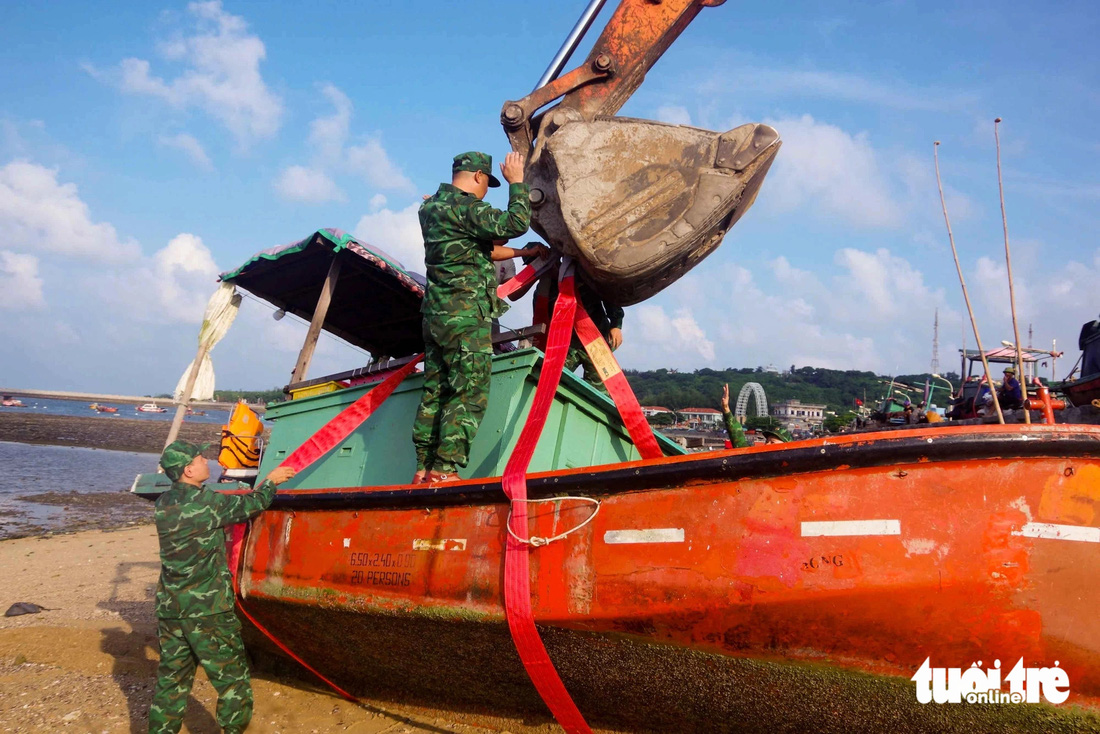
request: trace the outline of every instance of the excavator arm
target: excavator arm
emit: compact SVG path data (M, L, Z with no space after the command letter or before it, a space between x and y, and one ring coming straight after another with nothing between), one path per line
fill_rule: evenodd
M723 4L724 0L621 0L585 62L562 76L556 75L604 2L593 0L552 66L531 95L504 104L500 118L514 151L527 155L526 179L532 187L533 227L554 249L577 258L588 281L609 301L625 306L647 299L678 279L717 247L728 230L751 205L780 145L778 132L764 124L746 124L724 133L614 116L664 52L702 9Z

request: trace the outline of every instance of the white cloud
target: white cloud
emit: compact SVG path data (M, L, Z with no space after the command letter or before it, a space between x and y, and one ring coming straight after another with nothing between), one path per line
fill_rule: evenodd
M933 292L925 285L923 274L903 258L893 255L888 249L880 248L873 253L851 248L843 248L834 253L834 261L845 270L835 279L833 292L848 296L834 299L831 314L840 321L868 325L893 323L897 318L914 309L924 311L932 309L944 298L942 289Z
M190 134L180 133L172 136L164 135L160 136L158 140L162 145L183 151L198 168L207 171L213 170L213 164L200 142Z
M934 315L938 307L941 332L941 364L944 370L956 369L948 344L956 345L961 315L950 306L943 288L928 286L929 276L904 258L882 248L868 251L849 248L838 251L831 266L802 269L780 256L754 270L740 264L715 263L696 282L675 285L648 303L626 309L622 361L625 366L642 369L661 367L695 369L707 365L746 367L771 364L869 370L884 374L928 370ZM669 328L667 314L689 316L693 323Z
M121 242L113 226L104 222L96 223L91 220L87 205L80 199L75 183L58 183L58 171L32 163L15 160L0 169L0 242L13 249L55 253L105 261L120 261L136 256L140 250L133 240Z
M85 287L90 291L94 289L100 291L102 300L112 305L119 314L115 318L117 322L123 321L155 323L200 323L207 301L217 286L216 280L219 270L209 250L198 236L182 232L150 257L142 258L129 267L115 268L108 274L90 274L84 278Z
M781 133L783 145L772 168L763 199L765 207L785 213L808 204L824 215L837 216L859 227L893 227L902 224L902 208L891 195L887 178L880 169L877 156L866 133L852 135L835 126L817 122L808 114L800 117L769 121Z
M200 321L207 301L216 286L215 280L219 271L209 250L198 236L181 232L152 257L152 273L159 285L157 297L167 317L181 321Z
M646 303L632 308L628 312L629 323L624 324L624 357L635 357L634 361L654 366L665 364L678 367L696 363L700 360L708 364L715 362L715 344L707 336L690 311L686 309L679 309L671 315L661 306Z
M324 84L321 89L322 93L333 105L335 109L334 113L327 117L318 117L310 123L309 143L316 148L323 159L330 163L336 163L341 157L342 150L348 138L353 107L351 100L339 89L331 84Z
M410 192L414 190L412 183L397 164L393 163L378 137L367 137L357 144L348 144L353 106L349 98L338 88L331 84L321 86L321 93L332 103L334 110L331 115L318 117L311 122L308 141L315 154L311 167L293 166L283 172L283 180L292 174L302 186L293 185L292 181L281 180L276 186L289 198L311 201L325 201L334 198L335 184L331 180L331 176L338 173L358 176L375 188ZM312 196L295 196L288 192L298 192L302 189L312 192ZM307 172L310 176L306 182Z
M353 235L360 241L379 247L399 260L406 269L421 273L425 272L423 239L418 217L419 202L415 202L403 209L398 211L383 209L366 214L359 221L353 230Z
M379 140L372 138L359 145L348 147L345 152L347 169L361 176L367 183L379 188L409 191L413 189L412 183L389 157Z
M0 310L20 311L40 308L45 305L42 286L44 281L38 276L38 259L32 255L22 254L0 250Z
M655 119L662 122L679 125L691 125L692 123L690 114L685 107L678 105L668 105L657 108L655 115Z
M274 185L276 190L283 199L311 203L321 203L329 201L346 201L346 197L333 180L323 171L295 165L288 167L281 172Z
M1099 309L1095 295L1096 283L1100 281L1100 249L1092 253L1091 260L1069 260L1056 269L1022 268L1014 256L1013 278L1017 317L1021 339L1026 345L1028 325L1033 324L1036 332L1035 345L1045 349L1056 337L1061 348L1071 353L1076 350L1076 340L1081 324L1096 317ZM1011 310L1006 266L1004 261L981 257L966 276L984 345L987 349L999 345L1001 340L1015 341L1011 321Z
M228 128L242 146L255 140L272 137L278 130L283 112L282 100L269 90L258 68L266 55L265 46L258 36L249 34L244 19L224 12L220 0L209 2L192 2L187 6L194 23L189 34L159 45L160 54L168 61L182 63L186 68L171 81L153 74L149 60L128 57L120 63L117 74L106 74L85 64L85 69L98 78L115 78L122 89L129 93L158 97L177 109L201 108Z
M384 208L388 201L386 196L380 193L377 193L371 197L368 203L368 209L372 212L376 212Z

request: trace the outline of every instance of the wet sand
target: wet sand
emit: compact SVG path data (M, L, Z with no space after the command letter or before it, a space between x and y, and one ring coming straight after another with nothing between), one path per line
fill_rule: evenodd
M106 418L87 416L46 415L42 413L6 411L0 414L0 441L67 446L78 446L110 450L155 453L160 454L170 429L170 421L149 421L117 417ZM184 420L179 437L187 441L219 443L221 426L208 423L190 423Z
M152 600L159 568L156 529L147 525L116 531L89 531L46 538L25 538L0 542L0 568L4 568L4 583L0 593L0 609L6 610L15 602L31 602L49 609L38 614L0 618L0 732L145 732L158 656ZM472 715L379 701L352 704L324 689L296 680L283 680L262 672L254 674L255 714L248 732L357 732L361 734L397 734L402 732L525 733L555 731L551 724ZM213 717L216 693L200 671L190 699L183 732L215 734L218 730Z
M0 540L70 533L93 529L116 529L151 523L153 506L150 501L133 495L124 489L114 493L99 492L95 493L65 492L52 491L43 493L22 495L19 499L24 502L55 507L65 512L63 523L41 521L15 510L0 509L0 518L7 520L0 532ZM150 471L155 468L151 462Z

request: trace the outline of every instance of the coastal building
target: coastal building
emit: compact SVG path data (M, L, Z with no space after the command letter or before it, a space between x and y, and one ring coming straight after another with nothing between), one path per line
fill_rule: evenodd
M678 411L682 421L687 424L693 429L708 428L716 428L722 424L722 413L716 409L708 408L685 408Z
M788 431L808 431L820 428L824 420L826 404L806 404L796 399L777 402L772 405L772 414Z

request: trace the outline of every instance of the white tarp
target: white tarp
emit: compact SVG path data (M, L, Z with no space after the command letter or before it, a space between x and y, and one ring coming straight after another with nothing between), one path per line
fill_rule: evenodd
M242 297L236 293L234 284L222 283L207 303L198 340L200 350L206 347L189 400L209 400L213 398L215 384L214 371L210 353L213 348L225 335L236 317ZM174 391L174 399L178 402L183 399L183 392L194 364L194 360L183 373Z

